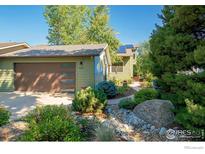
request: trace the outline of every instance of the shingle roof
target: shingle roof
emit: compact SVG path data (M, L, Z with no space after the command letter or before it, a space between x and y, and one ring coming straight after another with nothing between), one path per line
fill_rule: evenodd
M5 54L0 55L0 57L39 57L37 56L41 57L46 56L44 57L63 56L96 56L98 55L106 48L107 44L92 44L90 45L59 45L53 46L45 45L37 46L26 49L24 49L20 50Z

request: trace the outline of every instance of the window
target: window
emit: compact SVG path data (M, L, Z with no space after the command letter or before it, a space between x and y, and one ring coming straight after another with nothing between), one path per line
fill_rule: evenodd
M117 63L119 64L115 64L111 66L111 71L113 72L117 72L115 73L119 72L123 72L123 63Z

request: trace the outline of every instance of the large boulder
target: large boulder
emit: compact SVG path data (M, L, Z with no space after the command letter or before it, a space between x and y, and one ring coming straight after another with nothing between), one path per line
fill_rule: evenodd
M147 122L151 124L156 126L157 127L165 127L169 124L171 124L174 120L174 115L172 111L174 108L173 104L169 101L167 100L163 100L155 99L153 100L148 100L136 106L133 111L136 115L137 116Z

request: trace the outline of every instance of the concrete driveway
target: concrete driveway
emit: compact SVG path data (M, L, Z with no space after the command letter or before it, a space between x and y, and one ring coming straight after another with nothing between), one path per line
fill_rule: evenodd
M58 94L40 93L30 93L12 92L11 93L5 92L0 92L0 105L2 105L6 107L12 113L11 118L11 120L16 120L21 117L26 115L28 112L29 111L33 109L38 105L58 105L62 104L67 105L71 104L73 99L73 95L63 94Z

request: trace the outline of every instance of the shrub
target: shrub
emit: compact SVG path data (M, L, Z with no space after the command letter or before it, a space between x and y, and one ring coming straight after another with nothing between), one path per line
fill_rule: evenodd
M110 81L103 81L101 82L96 86L97 90L102 91L106 94L107 98L112 98L116 96L117 94L117 88L114 82Z
M117 93L121 95L123 95L126 91L128 89L122 86L118 87L117 88Z
M133 110L136 105L133 99L129 98L128 98L126 99L121 100L119 104L119 108L130 109L132 110L132 108Z
M117 93L122 95L127 91L129 87L128 87L127 83L123 83L123 86L121 86L117 87Z
M116 139L114 129L111 128L103 125L101 125L95 130L96 140L99 141L115 141Z
M122 81L118 79L117 80L114 76L111 80L113 82L114 82L115 85L120 86L122 85Z
M72 104L72 108L74 111L78 111L84 113L92 112L93 113L101 113L105 108L107 104L107 99L105 94L101 91L95 91L90 87L88 87L88 88L80 90L75 96L75 97Z
M11 116L10 112L3 107L0 106L0 127L8 123L9 122L10 114Z
M134 101L137 106L138 104L143 102L147 100L155 99L159 97L159 94L157 90L150 88L145 88L147 89L143 89L135 93L134 97Z
M38 107L32 111L25 117L25 121L28 122L28 129L20 138L21 141L78 141L83 140L83 139L80 127L78 126L76 122L71 115L69 109L62 105L60 106L50 105L42 107Z

